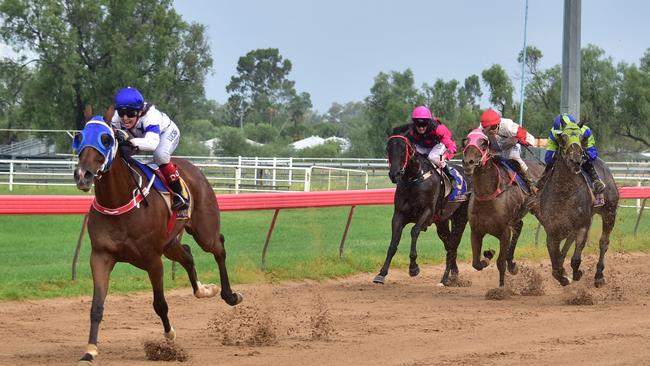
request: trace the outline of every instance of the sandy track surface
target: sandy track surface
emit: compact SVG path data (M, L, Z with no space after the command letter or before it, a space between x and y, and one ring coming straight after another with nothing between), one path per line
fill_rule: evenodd
M609 253L606 271L607 285L599 290L592 287L596 257L583 259L584 278L563 289L551 278L548 264L519 262L521 273L507 280L513 295L503 300L487 300L486 295L498 282L498 273L494 265L478 273L466 262L459 266L464 287L436 288L443 266L423 266L420 276L411 279L405 270L391 270L385 285L372 284L373 273L326 281L234 286L246 299L236 308L229 307L219 299L195 299L188 288L167 292L172 323L178 333L177 344L190 357L183 365L389 365L412 366L435 365L650 365L650 254L621 254ZM82 354L88 335L90 297L79 298L0 303L0 365L73 365ZM143 345L145 341L162 341L162 327L152 308L150 294L115 296L109 295L100 334L98 365L109 366L138 365L169 365L169 362L147 360ZM536 275L541 275L544 294L540 296L522 296ZM594 305L568 305L566 301L588 303Z

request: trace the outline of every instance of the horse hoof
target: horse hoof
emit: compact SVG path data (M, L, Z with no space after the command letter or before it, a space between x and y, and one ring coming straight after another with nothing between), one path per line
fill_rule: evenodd
M513 264L507 266L508 268L509 273L512 275L517 275L519 271L519 267L517 266L515 262L511 263Z
M489 260L490 260L494 257L495 253L495 251L494 249L490 249L483 252L483 256Z
M169 341L175 341L176 337L176 335L175 331L172 326L169 332L165 332L164 334L165 338Z
M599 288L605 285L605 278L603 277L604 278L599 278L595 279L595 284L594 282L595 287Z
M410 268L409 271L409 275L412 277L416 277L420 272L419 266L414 268Z
M234 292L233 295L235 299L235 300L234 304L232 304L233 306L238 304L242 302L243 300L243 295L237 292Z
M573 281L579 281L581 278L583 274L583 270L573 271Z
M385 276L379 275L377 275L373 280L374 283L379 284L384 284L385 278Z
M448 286L442 282L441 282L437 284L436 285L436 286L442 288Z
M571 284L572 281L568 278L566 277L563 277L559 278L559 281L562 286L566 286L570 284Z

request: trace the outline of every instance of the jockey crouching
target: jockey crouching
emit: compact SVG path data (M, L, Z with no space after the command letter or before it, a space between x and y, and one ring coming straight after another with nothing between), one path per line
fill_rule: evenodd
M153 160L159 167L172 191L172 210L188 209L187 198L182 196L182 186L177 168L171 161L171 155L178 145L180 138L180 131L174 122L164 113L156 109L153 104L145 103L144 98L138 90L132 87L127 87L118 91L115 97L115 106L116 112L111 121L114 128L120 131L125 131L129 136L122 135L122 139L127 141L133 146L142 151L153 151Z
M418 106L411 112L411 117L412 123L408 125L406 136L413 144L417 152L428 157L434 167L440 168L449 178L451 185L458 186L457 180L452 173L446 161L450 159L455 155L457 148L450 131L437 117L434 117L428 108L424 106ZM467 195L460 190L454 201L463 201L467 200Z
M525 181L532 195L536 195L538 190L535 184L534 184L528 171L528 166L521 157L521 145L530 145L534 144L535 140L534 136L528 132L522 127L510 119L502 118L494 109L487 109L481 116L480 121L482 130L488 138L491 153L505 159L513 160L517 162L516 166L517 172Z
M605 184L600 178L592 162L598 158L598 153L594 135L589 127L580 122L576 124L581 128L583 136L586 140L586 147L581 165L589 176L593 183L593 189L595 197L594 207L604 206L604 196ZM561 134L567 123L576 123L574 117L569 114L566 113L556 116L553 122L553 126L549 132L547 148L545 158L546 166L540 182L544 182L555 162L556 157L555 155L558 147L557 140L557 136Z

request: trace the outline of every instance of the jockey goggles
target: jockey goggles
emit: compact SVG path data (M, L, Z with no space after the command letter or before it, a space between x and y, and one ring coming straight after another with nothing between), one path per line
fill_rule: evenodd
M427 127L429 124L430 120L428 119L414 119L413 122L414 123L416 127Z
M118 114L121 118L125 116L129 118L132 118L137 116L139 112L139 110L135 109L123 108L118 110Z

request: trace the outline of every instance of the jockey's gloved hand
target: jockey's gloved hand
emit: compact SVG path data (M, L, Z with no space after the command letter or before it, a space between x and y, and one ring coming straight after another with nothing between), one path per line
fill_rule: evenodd
M131 138L127 132L123 130L117 129L119 130L115 130L115 134L116 142L117 140L119 146L130 145L131 145L131 142L129 141Z

